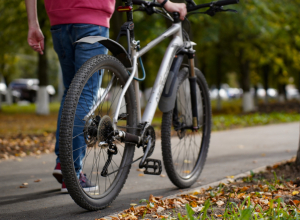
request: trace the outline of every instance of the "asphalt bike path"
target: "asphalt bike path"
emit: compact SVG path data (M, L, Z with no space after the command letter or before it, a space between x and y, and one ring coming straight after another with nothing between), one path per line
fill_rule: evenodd
M142 172L138 171L138 163L133 164L131 171L125 185L117 199L106 209L95 212L89 212L76 205L68 194L62 194L60 191L60 186L52 176L52 172L55 165L55 154L44 154L38 157L27 157L19 159L7 161L0 161L0 219L93 219L103 217L121 211L130 207L130 203L138 203L140 199L148 199L150 194L157 196L166 196L183 193L184 191L177 189L169 180L163 167L162 176L142 175ZM232 176L263 166L269 165L279 161L288 159L295 155L298 148L299 134L299 122L283 124L270 125L240 129L217 132L212 132L210 147L205 167L199 179L192 187L198 187L216 181L223 179L227 176ZM155 151L150 158L161 159L160 140L157 140ZM141 149L137 149L135 159L141 154ZM28 183L27 188L19 188L23 183ZM42 180L39 182L33 182L38 179Z

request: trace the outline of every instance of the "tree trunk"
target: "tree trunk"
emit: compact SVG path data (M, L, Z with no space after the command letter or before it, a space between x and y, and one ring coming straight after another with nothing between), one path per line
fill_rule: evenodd
M37 73L39 81L39 88L37 92L36 111L37 114L44 115L48 115L49 113L49 95L47 92L46 88L48 84L47 69L48 69L47 56L47 50L46 45L48 44L45 44L44 50L44 54L42 55L39 54L38 57L38 73Z
M49 21L46 12L43 0L38 0L37 3L37 9L39 13L39 21L40 27L45 36L44 43L44 54L42 55L38 54L38 65L37 74L39 81L39 88L37 92L36 107L36 113L39 114L44 115L48 115L49 113L49 95L47 92L46 88L48 85L48 73L47 52L47 40L51 37L50 32Z
M298 148L296 160L296 166L299 167L300 167L300 133L299 135L299 139Z
M217 56L217 62L216 75L217 73L216 81L218 93L217 100L217 106L216 106L218 111L220 111L222 108L222 102L220 94L222 80L221 63L222 57L220 53L218 53ZM219 45L217 45L218 50L219 49Z
M278 89L278 102L280 103L284 103L286 100L286 91L285 86L287 85L280 83L279 82Z
M254 102L253 97L250 91L250 71L249 67L250 63L249 60L247 60L243 62L240 62L241 81L241 83L243 91L243 111L245 112L249 112L254 111Z
M265 104L268 104L269 100L268 92L269 86L269 65L265 65L264 67L263 65L263 72L264 86L265 94L265 98L264 100Z
M122 0L116 0L115 9L115 11L112 16L110 23L111 23L110 32L110 38L114 40L116 40L117 37L119 33L120 29L124 22L123 20L123 16L124 12L118 12L117 10L118 6L121 6L122 4Z
M254 87L254 106L258 106L258 93L257 95L258 90L258 86L256 84Z

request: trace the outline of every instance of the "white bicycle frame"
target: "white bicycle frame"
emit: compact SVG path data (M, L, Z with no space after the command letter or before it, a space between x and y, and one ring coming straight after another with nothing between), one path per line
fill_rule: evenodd
M163 90L165 83L169 73L170 68L175 56L177 50L183 46L182 27L182 23L178 22L173 24L170 28L161 35L152 41L146 46L139 51L137 50L135 42L131 42L132 54L132 60L133 66L131 74L124 87L117 105L115 113L113 120L113 126L114 130L117 130L118 117L123 98L129 86L133 82L134 76L138 76L137 59L143 55L155 46L168 37L173 35L173 38L167 48L159 69L157 76L155 80L149 100L147 104L142 119L141 116L141 111L139 95L139 86L138 81L135 81L135 92L137 100L138 118L138 123L142 123L151 124Z

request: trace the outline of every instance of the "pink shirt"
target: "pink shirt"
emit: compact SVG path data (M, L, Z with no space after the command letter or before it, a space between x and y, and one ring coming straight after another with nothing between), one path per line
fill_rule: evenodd
M102 26L109 27L109 21L114 11L115 4L115 0L45 0L45 7L50 20L51 26L61 24L83 23L90 24L100 25Z

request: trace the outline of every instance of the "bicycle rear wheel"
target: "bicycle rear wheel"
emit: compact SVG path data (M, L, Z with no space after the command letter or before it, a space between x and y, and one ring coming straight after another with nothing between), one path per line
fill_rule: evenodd
M59 143L60 157L63 177L68 191L75 202L80 206L88 210L96 210L105 208L114 200L121 190L125 182L129 172L134 154L135 146L127 143L125 144L115 140L114 143L117 148L117 154L112 156L112 160L107 170L109 175L106 177L100 176L104 166L108 159L108 150L107 146L99 145L100 141L104 141L107 136L112 130L112 119L115 113L116 105L123 88L128 78L128 74L125 68L116 58L106 55L99 55L91 58L79 69L71 84L66 96L62 112L60 130ZM125 100L121 106L118 125L120 129L130 133L135 133L136 121L136 99L132 84L125 94ZM88 192L84 190L77 177L81 172L85 173L87 177L95 187ZM100 106L96 107L97 100L101 100ZM92 115L88 113L92 110Z
M201 173L206 159L209 145L211 128L211 111L208 86L204 77L200 70L195 68L195 72L197 79L196 87L197 93L198 124L201 127L196 131L183 127L192 127L192 108L190 91L189 74L188 68L183 68L179 73L179 85L177 91L176 103L174 110L163 114L162 123L162 139L162 154L165 168L168 175L173 184L180 188L186 188L191 186L197 180Z

